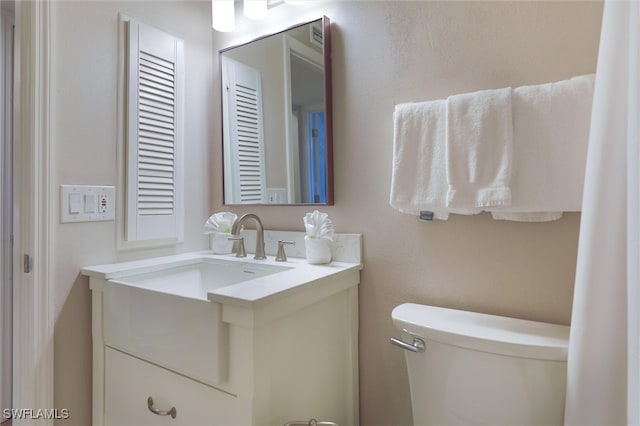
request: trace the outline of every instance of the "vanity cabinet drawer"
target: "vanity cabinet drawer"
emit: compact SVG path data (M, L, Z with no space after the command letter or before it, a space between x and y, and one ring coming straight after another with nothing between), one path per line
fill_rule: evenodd
M170 425L180 426L189 425L247 425L252 423L248 414L250 410L242 406L238 398L160 367L110 348L105 348L105 425L121 426ZM158 415L151 412L148 406L148 397L153 398L154 408L165 411L175 407L176 417Z

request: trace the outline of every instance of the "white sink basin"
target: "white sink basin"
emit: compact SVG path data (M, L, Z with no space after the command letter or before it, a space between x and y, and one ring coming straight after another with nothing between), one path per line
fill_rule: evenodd
M104 340L106 345L151 361L157 364L209 384L216 385L226 379L228 346L227 337L227 326L221 321L221 304L206 299L209 291L289 270L287 266L269 265L240 261L201 257L156 265L152 268L136 268L119 272L116 278L106 280L103 289Z
M192 263L173 265L169 264L161 270L122 277L110 280L112 282L179 296L207 301L207 295L210 291L241 282L258 278L292 269L292 267L253 263L203 257L194 259Z

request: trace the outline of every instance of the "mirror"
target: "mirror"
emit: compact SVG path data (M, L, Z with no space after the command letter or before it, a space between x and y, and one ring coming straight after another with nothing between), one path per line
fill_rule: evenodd
M224 183L224 204L333 204L332 122L329 18L323 18L295 26L276 34L265 36L245 44L222 50L220 54L222 85Z

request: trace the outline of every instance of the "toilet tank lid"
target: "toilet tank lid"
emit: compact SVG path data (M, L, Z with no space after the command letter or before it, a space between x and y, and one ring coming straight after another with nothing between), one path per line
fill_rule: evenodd
M503 355L537 359L566 361L569 335L569 326L567 326L513 318L418 304L406 303L393 308L392 319L397 328L420 336L425 339L460 347Z

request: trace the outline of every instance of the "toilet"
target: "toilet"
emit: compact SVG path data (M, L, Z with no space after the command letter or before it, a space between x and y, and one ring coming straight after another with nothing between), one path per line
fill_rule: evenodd
M404 349L410 388L414 425L563 425L569 327L565 326L431 306L407 303L397 306L392 312L393 323L403 334L402 339L392 338L391 343Z

